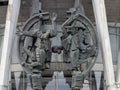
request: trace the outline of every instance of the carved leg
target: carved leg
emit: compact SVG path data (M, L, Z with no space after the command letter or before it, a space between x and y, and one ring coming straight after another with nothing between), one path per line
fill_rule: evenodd
M45 53L44 49L36 48L36 59L39 65L44 66L45 62L46 53Z
M31 80L31 74L27 74L27 84L26 88L27 86L26 90L32 90L32 86L31 83L32 85Z
M24 52L32 59L33 55L33 53L27 49L28 48L23 47Z
M82 71L73 71L72 76L72 90L80 90L82 87L83 89L84 77L81 72Z
M50 67L51 58L52 54L50 50L46 51L46 58L45 65L46 69L49 69Z
M75 68L80 66L79 61L79 50L77 49L73 51L72 50L70 56L71 54L71 59L72 67Z
M32 74L31 77L31 82L33 90L43 90L42 85L42 78L41 74Z

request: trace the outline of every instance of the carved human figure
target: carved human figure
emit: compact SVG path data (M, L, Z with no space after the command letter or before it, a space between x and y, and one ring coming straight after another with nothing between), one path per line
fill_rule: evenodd
M27 62L24 63L30 67L32 72L30 76L31 80L31 83L33 90L43 90L42 87L41 71L46 68L49 68L49 66L51 58L51 43L50 38L55 37L57 34L56 25L55 21L57 17L57 14L53 13L51 17L50 17L52 24L52 29L45 32L42 31L41 28L33 30L18 32L16 33L23 36L33 37L31 38L36 38L34 45L35 49L36 50L31 50L27 47L25 47L24 45L23 50L29 57L28 59L30 59L30 62L29 63ZM40 20L40 25L42 24L42 21L41 22ZM40 18L42 20L41 18L42 18L42 14ZM38 26L40 27L42 26ZM46 64L47 62L47 66Z
M46 62L50 62L50 57L51 59L50 55L51 53L50 49L51 51L51 45L50 38L55 37L57 34L55 21L57 17L58 16L54 13L51 17L52 27L52 29L44 33L43 34L42 30L38 29L29 31L23 31L18 33L19 35L23 35L31 37L35 37L37 38L35 43L36 49L35 47L35 52L32 52L25 47L23 47L23 49L30 58L32 60L30 64L29 65L33 68L31 69L35 70L34 66L35 67L39 66L40 68L44 68L45 61Z
M66 25L65 27L64 25L65 30L64 31L66 35L64 35L62 42L62 44L65 50L64 49L63 55L66 63L67 62L71 62L72 70L73 70L72 77L72 87L73 89L71 90L74 90L75 87L75 90L78 88L82 88L82 85L84 81L84 75L82 73L86 68L86 66L85 66L88 61L88 57L89 58L95 55L96 51L93 45L89 30L85 27L86 26L79 21L80 20L74 19L71 23Z

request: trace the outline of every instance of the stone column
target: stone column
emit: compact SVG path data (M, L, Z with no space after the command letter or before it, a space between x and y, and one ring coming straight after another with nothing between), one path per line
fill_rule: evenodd
M20 5L21 0L9 0L8 8L7 10L7 14L5 28L3 43L2 51L1 56L0 71L0 90L7 90L8 88L9 73L10 69L11 58L11 54L13 43L14 38L16 29L16 26L18 18L19 13Z
M100 42L102 54L103 59L104 71L106 79L106 84L107 90L115 90L115 80L113 66L112 60L111 49L109 35L107 23L106 14L104 0L92 0L94 11L95 16L96 24L100 39Z

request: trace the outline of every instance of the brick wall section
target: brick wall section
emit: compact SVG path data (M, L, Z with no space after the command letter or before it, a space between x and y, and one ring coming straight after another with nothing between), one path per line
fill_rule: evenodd
M59 22L62 22L66 20L66 11L68 11L70 7L73 7L74 3L71 3L75 0L42 0L43 6L42 8L45 10L51 12L49 13L56 12L58 15L57 21Z
M6 16L7 6L0 6L0 23L5 23Z
M56 12L58 14L58 18L57 20L58 22L62 22L66 20L66 11L70 9L69 8L74 6L74 0L41 0L43 4L42 6L43 10L47 11L51 12L49 13ZM107 14L108 22L120 22L120 0L105 0ZM22 0L20 12L19 18L19 22L21 22L25 21L29 18L30 10L30 6L31 6L30 4L31 0ZM94 17L92 4L92 0L83 0L83 3L86 15L89 19L94 22L95 21ZM3 23L5 23L6 14L7 6L0 6L0 24Z
M27 20L29 18L30 14L30 8L31 4L30 6L30 0L22 0L20 11L19 16L19 22L23 22Z
M106 6L107 15L109 23L110 22L119 22L120 24L120 0L105 0Z
M66 13L65 13L69 8L74 6L74 0L42 0L44 6L43 7L44 10L47 10L51 12L57 12L59 16L58 19L58 21L64 21L65 19ZM108 22L120 22L120 0L105 0L106 10L107 14ZM95 20L93 12L92 0L83 0L84 9L85 9L86 16L94 22Z
M30 9L29 11L30 7L30 0L22 0L20 11L19 18L19 22L23 22L26 21L29 16ZM7 6L0 6L0 24L4 24L6 19Z

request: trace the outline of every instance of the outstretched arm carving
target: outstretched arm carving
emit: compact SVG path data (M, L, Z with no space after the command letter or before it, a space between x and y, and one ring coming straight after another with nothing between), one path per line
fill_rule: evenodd
M57 28L55 20L56 20L57 16L56 12L55 14L54 12L51 17L52 27L52 29L50 31L50 37L53 37L57 35Z
M19 31L15 34L17 34L21 36L26 36L33 37L37 37L36 33L40 30L38 29L34 29L36 30L26 31Z
M44 39L55 37L57 34L57 28L55 20L56 20L57 16L57 14L53 13L50 19L51 19L52 25L52 29L48 31L47 32L42 34L39 32L37 33L37 37Z

